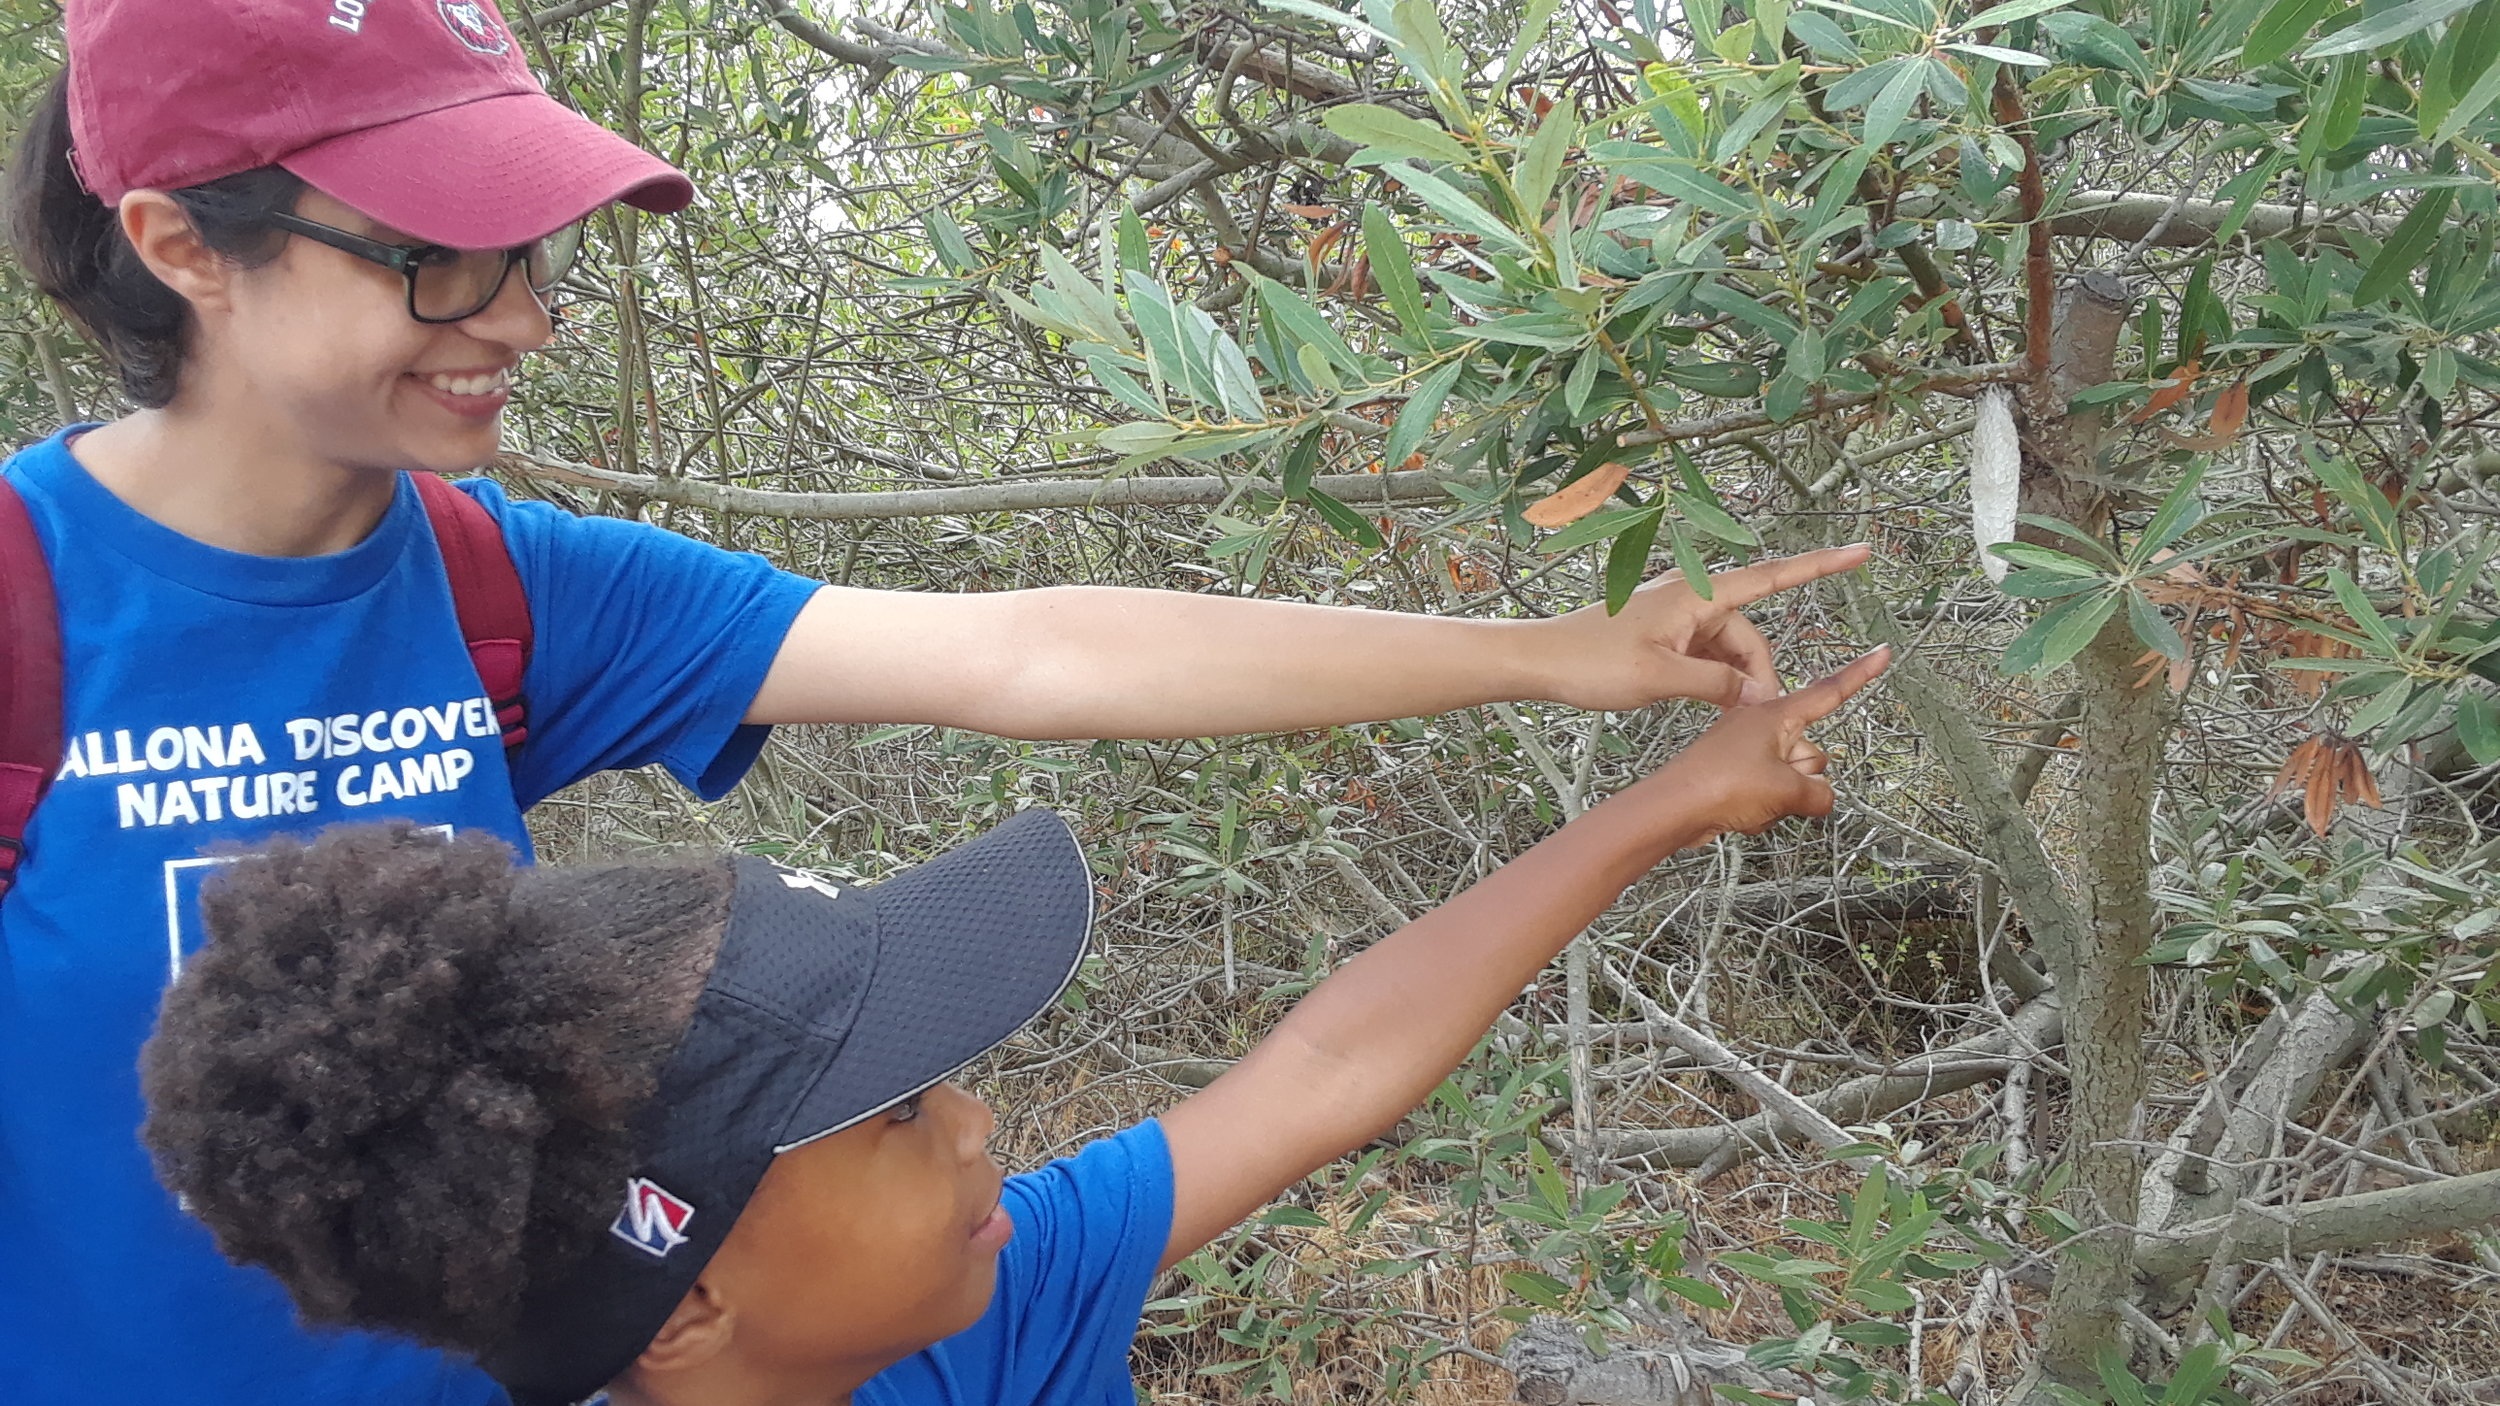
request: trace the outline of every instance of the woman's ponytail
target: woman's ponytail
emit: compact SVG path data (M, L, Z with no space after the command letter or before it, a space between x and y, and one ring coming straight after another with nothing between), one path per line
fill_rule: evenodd
M110 361L131 401L145 408L159 408L173 399L183 358L190 311L186 302L149 271L121 231L118 212L89 194L73 167L66 65L41 98L22 133L8 173L8 224L17 256L35 283ZM278 167L264 167L172 192L209 248L247 267L275 258L281 239L265 220L269 212L291 208L304 186L301 179Z

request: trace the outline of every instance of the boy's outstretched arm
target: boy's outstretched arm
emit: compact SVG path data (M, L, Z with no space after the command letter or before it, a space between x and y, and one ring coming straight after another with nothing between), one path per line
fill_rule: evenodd
M1868 551L1857 545L1765 561L1714 576L1710 601L1672 572L1641 588L1618 616L1594 606L1544 620L1463 619L1167 591L1072 586L961 595L823 587L794 621L746 717L750 723L934 723L1023 738L1188 737L1288 730L1433 714L1489 702L1542 699L1591 708L1628 709L1675 697L1732 705L1778 693L1769 646L1742 608L1774 593L1861 565Z
M1786 816L1826 815L1833 804L1821 750L1804 736L1807 725L1829 714L1883 671L1889 654L1880 649L1795 694L1731 711L1663 769L1590 811L1448 903L1366 950L1320 984L1233 1070L1162 1117L1176 1175L1174 1221L1165 1254L1166 1266L1193 1252L1311 1171L1384 1131L1446 1078L1532 977L1634 882L1668 855L1726 831L1758 832Z

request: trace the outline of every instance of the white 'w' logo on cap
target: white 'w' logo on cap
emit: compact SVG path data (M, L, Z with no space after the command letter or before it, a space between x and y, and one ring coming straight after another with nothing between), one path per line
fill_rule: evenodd
M647 1178L635 1177L627 1181L625 1202L610 1231L619 1238L656 1257L663 1257L688 1239L684 1231L694 1212L693 1207Z

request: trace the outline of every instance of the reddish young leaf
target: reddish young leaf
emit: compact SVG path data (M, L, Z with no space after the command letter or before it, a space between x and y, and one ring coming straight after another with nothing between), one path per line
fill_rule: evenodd
M2157 384L2157 388L2148 402L2129 418L2128 423L2143 423L2175 406L2192 392L2199 373L2199 361L2190 359L2178 367L2171 378Z

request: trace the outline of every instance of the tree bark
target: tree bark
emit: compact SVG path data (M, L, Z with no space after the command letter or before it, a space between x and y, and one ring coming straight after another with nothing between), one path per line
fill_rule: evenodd
M2227 1240L2255 1256L2301 1256L2368 1248L2477 1228L2500 1221L2500 1168L2465 1176L2338 1197L2282 1208L2246 1207L2233 1215L2199 1222L2166 1236L2137 1239L2137 1269L2146 1280L2171 1280L2198 1273Z
M2084 1232L2059 1258L2043 1348L2043 1365L2052 1380L2079 1388L2097 1379L2093 1359L2117 1338L2120 1305L2133 1284L2131 1227L2136 1218L2143 1161L2134 1146L2146 1080L2142 1043L2151 974L2142 960L2150 947L2157 919L2152 892L2151 823L2164 749L2176 713L2174 696L2158 679L2138 689L2143 649L2121 613L2076 659L2083 711L2077 788L2089 800L2077 822L2075 878L2090 929L2085 945L2053 973L2067 1002L2066 1049L2071 1074L2066 1152L2075 1172L2069 1204Z

